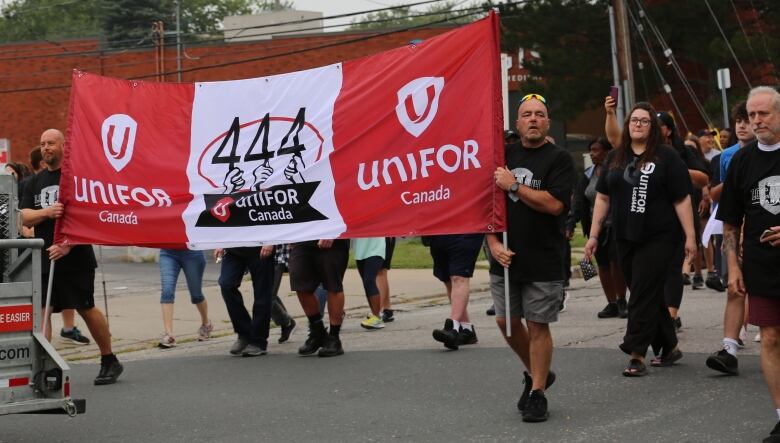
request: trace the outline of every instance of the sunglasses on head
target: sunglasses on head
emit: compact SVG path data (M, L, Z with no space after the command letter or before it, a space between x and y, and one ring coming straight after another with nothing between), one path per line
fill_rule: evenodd
M544 104L546 104L546 99L542 96L538 94L533 93L525 95L521 98L519 104L521 104L531 99L536 99L543 103Z

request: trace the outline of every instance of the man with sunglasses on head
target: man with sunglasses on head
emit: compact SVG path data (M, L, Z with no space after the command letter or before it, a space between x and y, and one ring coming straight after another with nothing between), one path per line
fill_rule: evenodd
M495 173L496 185L507 193L507 219L508 249L504 247L500 236L492 234L487 236L492 255L495 259L490 268L491 290L496 310L496 322L506 341L524 364L524 388L517 405L525 422L543 422L549 417L545 391L555 381L555 374L550 371L553 344L548 324L557 321L563 294L564 262L569 259L563 253L566 240L564 226L575 178L572 159L568 153L547 140L550 122L545 98L537 94L528 94L520 100L516 125L521 141L506 149L506 167L498 167ZM506 315L504 293L504 284L510 285L511 337L506 336ZM504 282L504 267L509 269L509 282ZM525 317L527 326L521 321Z

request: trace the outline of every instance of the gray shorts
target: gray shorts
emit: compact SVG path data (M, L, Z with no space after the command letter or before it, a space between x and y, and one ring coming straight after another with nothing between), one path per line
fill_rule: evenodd
M552 323L557 321L560 305L563 299L563 281L551 281L547 282L531 282L517 283L510 285L510 302L511 316L515 318L525 318L536 323ZM491 292L497 317L506 317L504 286L504 277L490 274L490 282Z

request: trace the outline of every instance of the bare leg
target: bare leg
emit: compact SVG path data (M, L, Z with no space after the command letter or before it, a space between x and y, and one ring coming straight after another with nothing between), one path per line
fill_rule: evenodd
M381 296L379 295L375 295L373 296L367 297L370 309L373 315L378 316L379 316L381 307Z
M173 321L174 303L161 303L162 314L163 320L164 332L172 336L173 334Z
M388 269L381 269L377 276L376 282L380 292L381 302L381 310L391 310L392 306L390 297L390 293L388 277Z
M298 291L297 295L302 308L306 316L312 316L320 313L320 307L317 298L313 292L302 292Z
M51 317L52 311L51 307L47 310L41 307L41 314L43 318L46 318L46 329L43 331L46 338L50 343L52 339L52 334Z
M63 322L63 327L66 329L72 329L75 325L75 309L63 309L61 313Z
M530 346L528 331L523 323L521 318L512 317L511 321L512 331L512 337L506 337L506 319L503 317L496 317L496 322L506 342L521 360L528 371L531 371L531 365Z
M724 312L724 336L735 340L739 339L740 331L742 327L746 312L745 305L747 297L734 294L729 290L727 296L727 301Z
M345 296L343 292L328 292L328 307L329 325L341 325L344 317Z
M452 276L450 282L451 318L460 322L464 322L468 323L469 319L467 310L469 297L469 278L458 276Z
M93 307L93 308L78 311L80 315L84 320L91 334L99 348L102 355L107 355L112 353L111 336L105 316L98 308Z
M532 390L544 391L546 386L547 377L549 372L552 356L553 348L553 343L552 338L548 324L527 321L530 341L531 375L533 382Z
M209 323L208 312L208 307L207 300L204 299L202 302L195 304L201 318L201 321L202 325L206 325Z
M770 326L772 327L760 326L761 340L761 365L765 380L776 409L780 409L780 326Z
M674 319L677 319L679 310L678 308L669 307L668 309L671 317Z
M608 303L614 303L617 299L614 289L613 284L613 278L611 274L611 268L608 266L599 266L599 278L605 295L607 299Z

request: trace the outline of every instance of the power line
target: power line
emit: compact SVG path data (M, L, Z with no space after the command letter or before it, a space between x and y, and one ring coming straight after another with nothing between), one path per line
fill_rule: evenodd
M663 85L663 88L673 105L677 114L679 117L684 128L689 129L688 126L672 93L672 89L664 77L653 54L650 46L644 34L644 27L636 18L631 8L626 5L626 8L633 23L642 41L652 65L660 81Z
M715 14L710 5L708 0L703 0L708 9L712 17L715 22L718 29L727 46L739 69L748 87L752 89L752 86L737 56L732 47L721 26Z
M355 43L389 35L443 23L479 13L480 12L472 12L458 16L450 17L440 20L404 28L396 29L360 37L339 42L335 42L304 49L265 56L255 57L244 59L185 69L181 71L182 73L195 72L208 69L212 69L259 61L299 54L333 47ZM10 93L29 92L70 88L71 84L62 84L42 87L28 88L24 88L9 90L0 90L0 94ZM134 77L134 79L141 79L155 77L157 73Z
M22 60L38 58L46 58L54 55L83 56L103 54L107 54L135 49L157 47L154 44L142 45L139 44L149 38L145 36L140 42L138 39L124 40L127 41L139 42L135 45L129 47L110 49L99 49L76 52L65 50L65 54L61 53L53 53L0 58L0 61ZM318 26L309 28L244 35L237 35L229 37L221 37L209 39L202 39L195 42L197 43L217 41L222 42L232 40L232 39L284 34L299 33L305 31L331 28L344 26L341 24L333 24L335 25ZM240 29L254 29L276 27L287 24L295 24L316 21L312 19L303 19L303 20L284 22L269 25L251 26L243 28L233 28L233 30ZM407 17L421 17L446 14L457 11L443 12L436 12L410 15ZM363 11L355 13L343 14L335 16L324 17L315 20L338 18L344 16L363 14L371 11ZM396 18L368 20L361 23L378 23L398 20ZM463 11L471 9L475 10L480 9L485 9L481 6L463 9ZM175 43L165 43L165 46L175 46ZM413 4L432 3L430 1ZM191 35L200 35L198 34L188 34Z
M671 49L650 17L646 13L642 4L641 0L635 0L638 8L639 16L644 18L661 46L664 55L671 64L678 77L691 98L695 106L708 127L713 127L712 121L707 114L688 81L685 75L676 60Z

